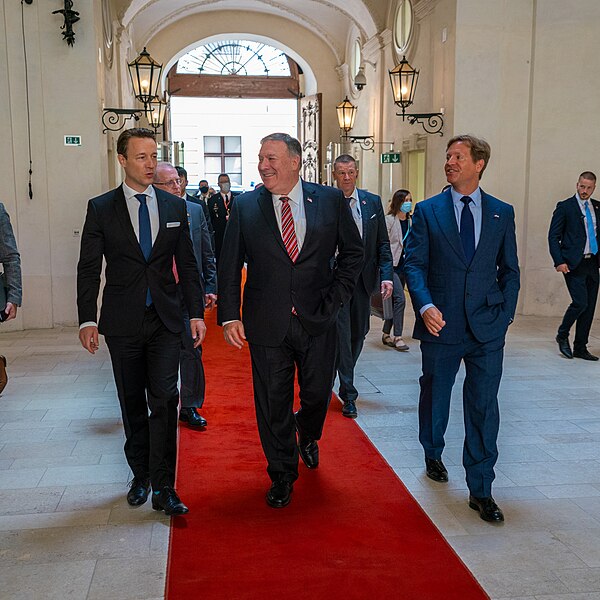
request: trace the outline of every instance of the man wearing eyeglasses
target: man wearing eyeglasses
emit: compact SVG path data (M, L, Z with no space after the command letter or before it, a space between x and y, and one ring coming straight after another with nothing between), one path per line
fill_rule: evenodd
M179 419L193 429L202 430L207 426L207 420L197 412L203 405L205 397L205 376L202 361L202 346L194 347L189 318L185 305L181 296L185 327L182 333L180 360L180 372L181 380L180 393L181 407ZM200 205L186 201L188 222L201 282L204 291L205 309L212 309L216 304L216 269L210 236L205 217ZM180 193L180 181L177 169L169 163L161 162L157 164L154 186L178 197Z

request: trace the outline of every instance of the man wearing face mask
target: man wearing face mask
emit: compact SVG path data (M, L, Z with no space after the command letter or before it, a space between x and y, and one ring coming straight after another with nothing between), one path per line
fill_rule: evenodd
M220 191L212 196L208 200L208 208L214 232L215 246L215 255L218 263L223 241L223 237L231 209L233 204L234 198L238 193L231 192L230 177L225 173L221 173L218 178L218 183Z

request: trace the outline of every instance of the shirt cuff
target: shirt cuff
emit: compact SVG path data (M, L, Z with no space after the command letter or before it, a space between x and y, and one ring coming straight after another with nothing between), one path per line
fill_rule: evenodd
M235 320L224 321L221 326L224 326L230 323L237 322L242 322L239 319Z
M435 305L431 303L424 305L419 311L421 316L422 316L424 312L430 308L435 307Z
M82 323L79 327L79 331L80 330L86 327L92 326L97 327L97 323L92 321Z
M193 321L199 321L197 320L203 321L204 319L200 317L192 317L190 318L190 322Z

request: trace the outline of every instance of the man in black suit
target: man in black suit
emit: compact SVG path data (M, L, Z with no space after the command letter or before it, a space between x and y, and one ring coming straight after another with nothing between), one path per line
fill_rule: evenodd
M197 411L203 406L205 398L205 375L202 360L202 346L195 346L186 307L182 297L182 310L184 317L184 329L182 333L182 344L180 358L180 397L181 405L179 420L187 423L192 429L201 430L207 426L207 420ZM216 304L216 266L210 236L204 215L200 205L186 200L188 224L201 283L204 294L205 309L212 309ZM176 182L181 173L177 168L166 162L159 162L156 169L154 186L170 193L179 193Z
M379 282L383 299L391 297L393 286L393 261L381 198L371 193L356 188L357 170L355 159L348 154L337 157L334 162L333 177L337 186L343 193L351 209L352 215L363 241L364 253L364 264L351 298L342 308L338 317L338 360L337 371L339 379L339 396L343 403L342 414L349 418L357 418L356 401L359 393L354 385L354 370L363 347L370 324L370 299Z
M84 348L94 355L99 345L99 333L104 334L111 357L126 436L125 455L133 473L131 488L127 496L128 504L136 506L145 503L152 486L152 507L168 514L183 514L189 511L174 490L177 444L177 410L179 399L177 380L183 318L173 270L174 259L177 264L181 291L191 318L191 328L196 345L200 345L205 335L201 284L188 228L185 202L152 186L157 160L157 148L154 133L149 129L136 128L123 131L117 142L118 159L125 172L125 180L121 186L89 201L82 237L77 279L77 299L80 327L79 338ZM103 258L106 262L104 287L100 320L96 326L97 305Z
M599 288L598 231L600 220L600 202L591 198L596 186L596 175L589 171L585 171L580 175L577 183L575 196L558 203L552 217L548 236L549 248L556 271L563 274L572 301L566 311L556 337L560 352L568 359L575 357L591 361L597 361L598 357L591 354L587 349L589 334L593 319ZM575 337L572 351L568 339L571 327L576 322Z
M363 254L362 243L346 202L339 190L301 181L299 175L302 159L300 142L286 134L274 133L261 140L258 169L265 186L236 198L226 231L219 267L219 292L218 315L227 342L240 349L248 340L252 360L254 395L259 433L268 464L267 471L273 483L266 497L267 503L274 508L287 506L298 472L298 452L308 468L316 468L319 462L318 447L328 406L335 367L336 321L340 307L349 300L361 267ZM297 368L300 390L300 410L293 414L294 376ZM247 262L247 280L244 288L243 313L240 321L241 293L241 274L244 262Z
M175 166L180 182L180 193L176 194L188 202L200 205L203 211L211 239L212 248L214 254L214 233L205 197L206 193L204 195L199 189L198 196L187 194L188 178L187 170L183 167L179 166ZM206 190L208 193L208 182L200 181L200 186L204 189L203 182L206 183ZM176 193L170 190L166 190L172 193Z
M240 193L231 191L230 178L226 173L221 173L218 178L218 183L220 191L209 197L207 203L211 221L214 232L215 246L215 255L218 263L223 244L223 239L227 223L235 198Z

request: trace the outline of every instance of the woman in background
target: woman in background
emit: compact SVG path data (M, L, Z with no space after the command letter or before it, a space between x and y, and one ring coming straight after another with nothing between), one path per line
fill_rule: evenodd
M394 283L392 299L393 307L393 319L384 319L382 340L383 344L394 348L399 351L408 351L409 347L402 339L405 306L406 302L404 291L405 280L404 275L404 242L410 228L410 213L412 209L412 196L408 190L400 189L395 192L392 198L388 212L385 218L392 252L394 268ZM390 335L393 324L394 336Z

